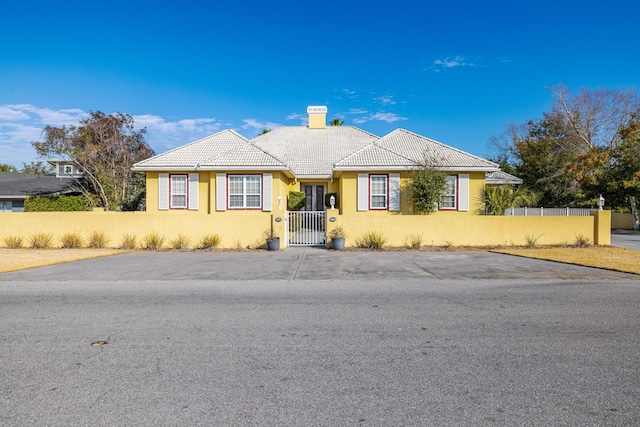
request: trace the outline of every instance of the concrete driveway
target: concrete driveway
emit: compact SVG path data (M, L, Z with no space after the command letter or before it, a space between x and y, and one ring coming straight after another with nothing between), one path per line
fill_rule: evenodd
M396 280L413 279L436 280L479 279L497 280L506 279L589 279L638 279L635 275L486 252L365 252L335 251L313 248L289 248L279 252L137 252L9 273L0 274L0 281L82 280L87 281L114 281L129 280L144 281L167 280L264 280Z
M611 237L611 245L614 246L625 248L637 251L640 251L640 232L630 231L613 231Z

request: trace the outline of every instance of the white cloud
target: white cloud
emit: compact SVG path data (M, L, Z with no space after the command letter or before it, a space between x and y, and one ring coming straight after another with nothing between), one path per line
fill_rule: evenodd
M407 120L407 118L398 115L394 113L380 111L367 116L359 117L353 119L353 122L357 124L362 124L371 121L383 121L389 123L393 123L398 121Z
M368 112L368 110L359 108L353 108L348 110L347 114L352 114L356 115L369 113Z
M356 92L355 90L343 89L342 92L346 95L353 98L356 94Z
M397 103L394 101L392 96L388 95L386 96L381 96L373 99L375 101L383 105L393 105Z
M38 159L35 151L31 145L31 141L36 141L42 139L42 131L46 125L61 126L77 125L83 119L87 118L89 113L79 109L65 109L55 110L39 107L29 104L6 104L0 106L0 149L3 154L0 162L11 164L19 168L25 163L29 163ZM223 123L214 118L190 118L178 120L169 120L156 115L133 115L136 129L147 128L147 142L158 152L165 151L220 131L223 127Z
M430 69L437 71L439 71L443 69L447 69L461 67L476 67L477 64L470 61L459 55L454 57L447 57L442 59L438 59L434 60L433 65Z
M308 116L305 114L296 113L292 113L286 117L286 120L298 120L300 121L300 125L305 126L308 124Z
M268 129L272 130L281 127L282 125L278 123L271 122L265 121L261 121L251 118L247 119L242 119L244 125L239 128L243 129L256 131L253 133L262 131L264 129Z

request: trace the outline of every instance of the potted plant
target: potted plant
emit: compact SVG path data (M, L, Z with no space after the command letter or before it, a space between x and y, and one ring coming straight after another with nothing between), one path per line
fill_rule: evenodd
M346 232L342 226L337 226L330 231L329 236L331 239L332 246L334 250L340 250L344 249L345 245Z
M273 227L265 232L266 238L267 249L271 251L276 251L280 249L280 237L274 232Z

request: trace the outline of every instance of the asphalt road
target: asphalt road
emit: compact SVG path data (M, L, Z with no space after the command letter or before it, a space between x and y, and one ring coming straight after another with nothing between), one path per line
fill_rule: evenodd
M636 276L494 254L476 253L349 253L303 250L276 253L137 253L0 275L0 425L439 425L640 425L640 282Z

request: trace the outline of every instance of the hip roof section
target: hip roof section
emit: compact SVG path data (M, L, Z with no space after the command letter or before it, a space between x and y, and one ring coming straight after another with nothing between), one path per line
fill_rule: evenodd
M266 133L249 140L232 130L226 130L134 164L133 169L139 171L162 170L225 170L285 170L299 178L330 178L336 170L397 170L414 168L424 162L425 157L433 160L444 169L451 170L483 171L487 172L500 170L497 164L403 129L398 129L381 138L354 126L334 126L318 129L312 129L305 126L285 126Z

